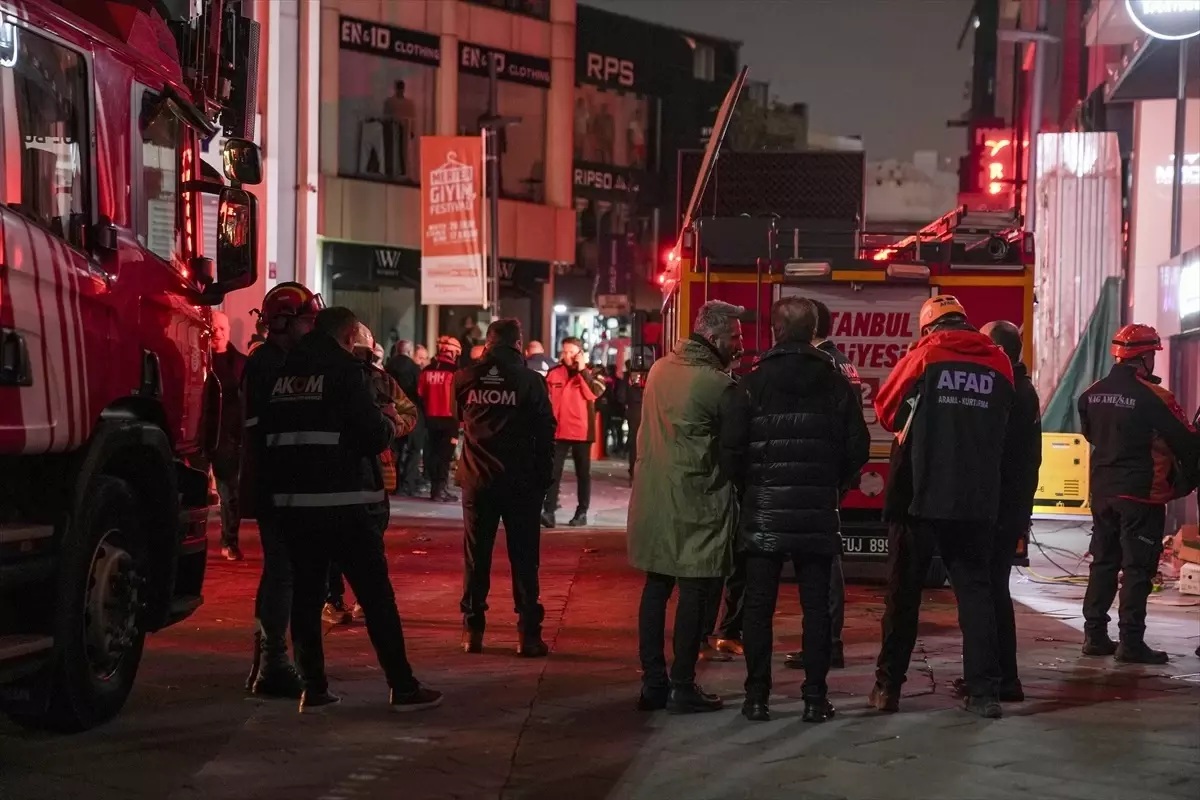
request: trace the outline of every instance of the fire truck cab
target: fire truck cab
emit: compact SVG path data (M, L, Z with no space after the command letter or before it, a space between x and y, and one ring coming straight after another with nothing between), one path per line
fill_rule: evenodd
M253 119L253 77L257 71L257 32L232 1L204 0L198 15L169 21L155 0L0 0L0 454L0 707L21 724L67 731L93 727L117 714L133 686L146 634L180 621L201 605L209 508L208 460L219 426L221 388L210 369L211 306L257 279L256 203L241 186L261 180L260 151L244 138ZM201 193L220 194L216 253L201 253ZM223 128L230 137L224 151L225 179L200 167L200 142Z

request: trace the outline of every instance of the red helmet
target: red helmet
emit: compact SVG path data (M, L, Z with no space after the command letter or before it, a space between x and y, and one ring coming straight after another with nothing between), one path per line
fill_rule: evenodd
M1133 358L1148 352L1163 351L1160 337L1156 330L1150 326L1136 323L1126 325L1120 328L1113 337L1111 344L1111 353L1116 360L1124 360Z
M267 323L271 330L278 332L285 326L288 318L315 316L325 305L320 295L314 293L302 284L295 282L285 282L277 285L268 291L264 298L260 315Z

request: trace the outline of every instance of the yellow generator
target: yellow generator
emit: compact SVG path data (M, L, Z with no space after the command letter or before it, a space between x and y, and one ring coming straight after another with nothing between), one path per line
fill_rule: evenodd
M1090 446L1081 434L1042 433L1042 461L1039 474L1039 484L1034 501L1034 515L1059 517L1090 516L1089 478Z

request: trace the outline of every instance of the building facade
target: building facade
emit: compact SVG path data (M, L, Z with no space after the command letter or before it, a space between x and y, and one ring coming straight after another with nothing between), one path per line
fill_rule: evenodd
M634 307L657 308L661 301L655 279L659 270L659 254L674 243L678 218L675 182L679 150L701 147L717 109L737 70L739 45L580 5L577 9L574 105L572 109L572 179L576 224L574 272L559 279L556 296L558 334L593 334L600 319L625 317Z

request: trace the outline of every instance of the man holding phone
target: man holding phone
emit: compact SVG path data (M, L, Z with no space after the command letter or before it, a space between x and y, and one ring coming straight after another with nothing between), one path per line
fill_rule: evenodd
M553 481L546 496L541 521L543 527L552 528L556 525L555 513L557 509L562 475L568 453L572 456L576 474L578 498L576 512L568 524L572 527L586 526L590 500L590 451L596 435L595 400L605 392L604 378L589 371L582 341L574 337L566 337L563 341L559 364L548 372L546 381L557 426L556 433Z

